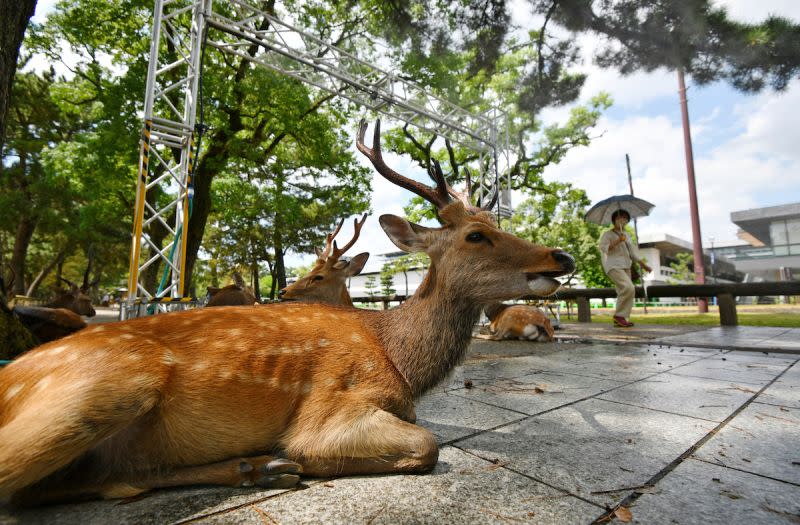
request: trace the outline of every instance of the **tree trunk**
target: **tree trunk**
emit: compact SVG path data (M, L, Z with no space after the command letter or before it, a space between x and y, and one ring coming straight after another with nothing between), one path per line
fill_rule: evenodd
M258 263L257 259L254 257L251 263L251 270L252 282L254 294L257 300L261 302L260 282Z
M0 153L2 152L5 134L6 116L10 104L11 90L16 70L19 51L29 20L33 15L36 7L36 0L0 0Z
M62 264L66 254L66 250L64 247L40 272L37 276L31 283L27 290L25 295L32 296L36 293L41 284L55 267Z
M10 265L15 277L13 287L13 291L15 295L23 295L26 291L26 271L25 264L29 245L37 224L38 220L32 217L24 217L18 222Z

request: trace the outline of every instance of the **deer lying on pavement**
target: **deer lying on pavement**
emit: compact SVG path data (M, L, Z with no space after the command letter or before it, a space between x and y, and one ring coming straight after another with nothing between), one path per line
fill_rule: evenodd
M491 339L495 340L510 339L521 339L544 342L548 342L554 340L554 330L548 317L541 309L530 305L509 305L501 303L494 303L483 309L490 322L489 330L492 334Z
M355 256L350 260L341 260L342 255L355 243L366 220L367 214L363 214L361 222L354 220L354 234L352 238L343 248L339 249L334 239L343 225L344 219L341 220L335 230L326 236L326 245L323 251L317 250L317 260L314 267L308 274L299 279L294 283L280 290L279 297L282 301L292 301L315 302L348 306L354 306L345 284L348 278L359 274L369 258L369 253L365 252Z
M438 172L436 189L403 177L387 166L381 156L379 123L371 150L362 143L367 124L362 122L356 144L382 176L435 204L444 226L430 229L394 215L381 215L380 225L398 247L409 252L425 251L431 258L430 269L414 296L394 310L372 311L319 304L287 303L265 306L198 309L91 327L57 342L44 345L0 370L0 498L24 502L43 502L91 496L109 498L132 496L155 488L196 484L218 484L234 486L290 487L298 482L300 473L317 476L428 472L438 463L437 439L427 430L415 424L414 400L442 380L465 355L476 320L485 305L530 294L549 296L560 286L555 277L573 271L574 261L565 251L535 245L498 229L492 215L463 201Z
M246 285L242 276L239 272L234 272L233 277L234 283L221 288L213 287L207 287L210 298L205 307L245 305L252 305L258 302L255 295L250 288Z

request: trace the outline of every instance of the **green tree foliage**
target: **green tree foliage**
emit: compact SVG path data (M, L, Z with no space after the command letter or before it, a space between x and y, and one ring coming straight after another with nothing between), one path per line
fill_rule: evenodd
M682 284L695 282L695 274L691 268L693 265L693 255L689 253L678 253L676 256L677 261L670 263L670 267L676 272L671 277L667 278L667 282L671 284Z
M379 293L379 287L375 274L367 275L367 277L364 284L366 293L370 298L376 297Z
M394 288L394 284L393 279L394 273L393 269L391 265L387 263L383 265L380 273L380 277L381 293L385 296L392 296L396 294L396 290Z
M598 242L603 227L584 221L583 217L590 202L583 190L577 189L566 183L551 183L548 191L529 198L518 206L511 223L514 233L535 243L564 249L575 258L577 272L587 287L601 287L610 286L611 282L603 271Z

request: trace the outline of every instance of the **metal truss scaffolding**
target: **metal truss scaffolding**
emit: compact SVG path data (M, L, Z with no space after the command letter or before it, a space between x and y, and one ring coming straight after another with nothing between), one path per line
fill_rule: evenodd
M185 284L183 279L186 249L186 236L192 197L192 176L201 51L205 31L209 31L206 44L226 53L235 55L347 99L369 110L436 134L477 152L495 172L482 174L483 182L496 181L499 160L508 162L509 147L506 114L496 109L483 113L474 113L431 94L415 84L360 59L241 0L230 0L215 11L211 0L155 0L152 39L144 108L144 126L141 142L128 289L128 306L149 302L164 312L172 302L163 299L183 297ZM140 282L144 271L162 261L167 269L157 290L149 290ZM150 226L166 227L167 236L158 243L153 239ZM244 49L255 44L261 51L252 56ZM506 190L506 207L501 212L511 213ZM148 257L143 255L146 248L154 255ZM174 211L174 221L168 221Z

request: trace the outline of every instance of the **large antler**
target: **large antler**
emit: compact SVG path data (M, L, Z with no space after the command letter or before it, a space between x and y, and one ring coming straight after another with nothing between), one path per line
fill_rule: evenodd
M474 212L485 211L490 211L497 198L497 188L495 185L492 197L487 204L483 204L479 201L477 206L472 204L471 200L472 196L472 190L471 173L465 166L464 170L466 178L466 187L465 191L457 191L448 184L444 182L447 191L450 195L463 203L466 209ZM446 181L439 162L434 158L432 164L429 170L429 174L435 181Z
M339 232L344 222L344 218L342 218L337 226L334 231L326 236L326 245L323 251L318 250L320 249L315 248L316 253L319 260L323 261L327 259L331 252L334 242L334 238Z
M438 174L430 173L437 183L437 187L433 188L403 176L396 172L386 165L382 158L380 144L380 120L376 120L372 150L363 143L367 127L367 120L361 119L356 145L359 151L369 159L377 171L389 181L418 195L433 204L438 208L442 208L450 202L448 186L440 170Z
M362 217L360 224L358 218L354 219L354 234L352 238L342 249L338 249L335 240L333 243L333 250L332 257L337 260L355 243L358 238L360 234L361 229L365 222L368 215L366 212ZM341 227L341 221L339 227ZM336 231L338 232L338 227Z

